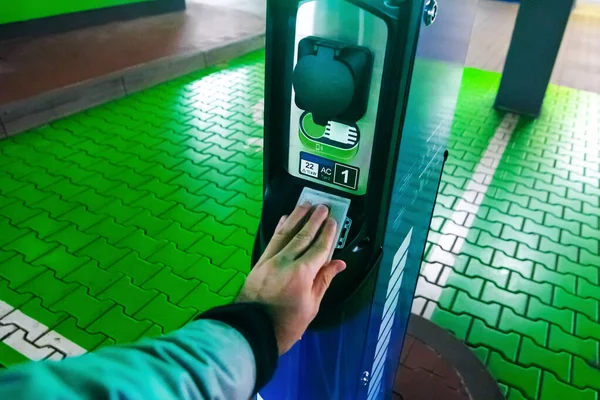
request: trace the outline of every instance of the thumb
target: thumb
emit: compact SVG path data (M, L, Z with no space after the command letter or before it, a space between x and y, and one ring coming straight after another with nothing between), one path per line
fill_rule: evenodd
M339 260L333 260L323 267L321 269L317 274L314 281L313 290L314 293L319 302L322 300L334 277L341 272L346 269L346 262Z

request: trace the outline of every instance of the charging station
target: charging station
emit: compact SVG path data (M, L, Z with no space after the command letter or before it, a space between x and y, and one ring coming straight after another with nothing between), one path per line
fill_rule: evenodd
M443 166L476 7L477 0L271 0L267 0L267 23L264 164L264 203L252 259L254 265L266 247L281 216L290 213L302 199L329 205L338 223L339 238L333 257L347 262L347 269L335 278L309 331L280 361L275 377L258 395L265 400L388 399L391 395Z

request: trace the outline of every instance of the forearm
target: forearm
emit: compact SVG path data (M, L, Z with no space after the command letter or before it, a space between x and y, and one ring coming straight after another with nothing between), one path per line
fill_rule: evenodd
M148 339L130 346L106 348L94 353L60 362L29 363L9 370L0 375L0 398L36 399L40 398L83 399L97 398L118 399L248 399L256 388L257 364L263 375L265 369L270 371L266 377L268 381L276 363L271 356L266 359L264 353L255 358L253 348L276 346L268 335L262 335L261 343L249 343L248 338L259 337L260 329L249 327L243 316L258 312L250 306L237 305L208 312L198 320L171 334L158 339ZM230 325L219 319L234 319ZM231 328L240 323L240 330Z

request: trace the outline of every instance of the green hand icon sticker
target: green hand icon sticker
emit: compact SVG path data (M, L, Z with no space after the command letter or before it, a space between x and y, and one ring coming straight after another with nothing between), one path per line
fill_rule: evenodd
M330 121L326 127L316 124L313 120L311 112L304 112L300 119L300 130L299 135L302 143L307 149L321 154L338 161L345 161L350 160L357 154L360 140L360 132L356 124L348 125Z

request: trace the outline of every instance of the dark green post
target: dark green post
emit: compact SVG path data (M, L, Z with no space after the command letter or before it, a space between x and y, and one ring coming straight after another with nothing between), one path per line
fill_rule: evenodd
M511 41L495 106L498 109L535 117L539 116L547 88L549 84L556 59L573 5L573 0L522 0L520 6Z

